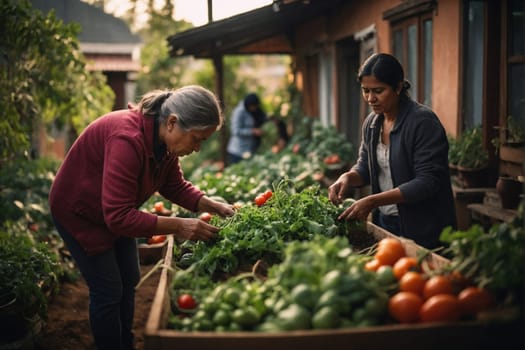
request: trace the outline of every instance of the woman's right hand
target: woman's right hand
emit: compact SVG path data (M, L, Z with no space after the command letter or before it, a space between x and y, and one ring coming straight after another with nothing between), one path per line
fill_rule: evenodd
M196 241L201 240L206 241L215 238L220 229L200 219L196 218L160 217L159 215L157 223L157 228L159 232L171 233L176 237L180 239Z
M331 185L328 188L328 197L331 202L335 204L340 204L344 200L344 196L350 186L349 180L348 173L344 173Z

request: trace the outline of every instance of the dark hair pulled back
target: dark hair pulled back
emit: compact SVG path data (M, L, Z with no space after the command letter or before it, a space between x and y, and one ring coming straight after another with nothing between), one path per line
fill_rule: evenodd
M404 78L404 69L398 60L392 55L384 53L375 53L365 60L359 70L357 78L358 82L362 82L363 77L368 76L372 76L382 82L391 86L393 90L397 90L401 82L401 91L400 96L403 98L408 98L409 96L408 90L410 89L411 85L409 81Z

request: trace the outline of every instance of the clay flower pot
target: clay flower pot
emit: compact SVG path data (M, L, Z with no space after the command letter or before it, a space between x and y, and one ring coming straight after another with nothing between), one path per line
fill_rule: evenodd
M500 197L503 209L515 209L518 205L520 201L520 196L523 192L523 184L519 181L511 177L500 176L496 184L496 190Z
M464 188L473 188L486 187L488 184L488 167L478 168L467 168L460 166L457 167L458 173L458 178L460 182Z

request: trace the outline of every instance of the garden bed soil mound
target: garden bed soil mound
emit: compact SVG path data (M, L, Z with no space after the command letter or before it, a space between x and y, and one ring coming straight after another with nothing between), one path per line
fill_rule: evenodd
M96 350L90 329L88 315L88 290L84 280L80 279L71 283L63 283L58 294L53 296L49 305L48 316L44 329L35 341L35 350ZM144 348L143 332L145 325L157 287L161 270L157 269L152 275L148 277L136 292L135 307L134 333L136 342L135 349L140 350ZM155 265L141 265L141 275L145 276Z

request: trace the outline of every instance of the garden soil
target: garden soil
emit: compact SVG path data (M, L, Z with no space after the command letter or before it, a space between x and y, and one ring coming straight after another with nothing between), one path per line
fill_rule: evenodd
M96 350L90 329L88 317L88 290L84 280L80 279L74 282L68 282L61 284L58 294L54 295L49 303L48 316L43 331L36 337L34 350ZM153 299L158 285L161 268L152 273L139 287L136 294L135 305L134 333L136 342L135 349L140 350L144 349L144 342L143 333ZM141 275L145 276L156 265L141 265Z

